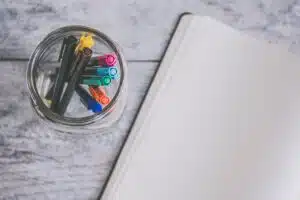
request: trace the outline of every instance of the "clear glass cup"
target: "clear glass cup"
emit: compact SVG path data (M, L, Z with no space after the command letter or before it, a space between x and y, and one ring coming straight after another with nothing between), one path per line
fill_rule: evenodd
M100 31L88 27L80 26L67 26L55 30L47 35L38 45L30 58L27 69L27 83L30 95L31 104L38 117L52 128L60 131L76 133L91 132L101 132L105 131L114 125L118 121L122 114L126 104L127 94L127 69L127 64L120 49L116 43ZM45 98L46 94L49 90L55 74L60 66L58 59L60 51L64 38L73 35L79 39L82 33L91 33L96 44L92 47L93 53L92 57L103 55L109 53L115 53L118 60L116 66L119 72L119 77L110 84L109 87L105 87L105 90L108 96L110 96L111 100L109 104L103 108L102 112L98 113L94 113L88 110L84 106L75 92L68 107L66 113L62 116L52 111L49 104Z

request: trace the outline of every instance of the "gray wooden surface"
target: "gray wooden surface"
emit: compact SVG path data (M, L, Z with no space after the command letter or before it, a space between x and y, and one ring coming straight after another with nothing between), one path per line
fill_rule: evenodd
M66 0L62 1L54 0L0 0L0 67L1 71L0 76L0 200L19 199L25 200L34 199L77 199L94 200L99 193L116 154L129 127L157 66L179 14L186 11L214 17L253 36L288 45L293 52L299 53L300 17L300 1L296 0L201 0L142 1L128 0L119 1L79 0ZM128 105L120 122L111 132L103 134L74 135L65 133L60 133L49 129L38 121L30 107L28 100L25 79L26 60L40 39L55 28L71 24L80 24L94 27L104 32L120 44L129 63L129 98Z
M258 37L267 37L272 39L286 42L290 45L299 41L299 21L300 5L297 0L209 0L172 0L168 1L130 0L62 0L0 0L0 56L4 58L27 58L37 44L45 34L58 27L65 25L76 24L80 24L94 27L106 33L119 43L123 48L127 59L132 60L159 60L169 38L175 22L179 14L186 11L200 14L201 15L210 15L235 27L243 30Z
M26 62L0 62L2 72L0 76L0 86L7 85L10 87L1 87L0 94L0 193L0 199L93 199L99 192L123 139L126 134L136 112L146 88L154 72L157 63L129 63L129 93L128 104L123 117L118 125L112 131L102 135L98 134L78 134L74 135L66 133L57 132L48 128L39 122L33 112L28 101L24 75L26 67Z

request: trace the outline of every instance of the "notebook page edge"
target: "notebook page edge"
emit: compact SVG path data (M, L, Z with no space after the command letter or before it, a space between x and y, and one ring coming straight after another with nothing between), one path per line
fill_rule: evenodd
M121 177L124 170L126 161L130 153L134 148L135 141L138 136L139 130L143 125L144 121L151 110L151 105L156 96L157 93L163 83L162 82L168 71L172 61L175 56L179 46L182 42L182 40L185 35L190 23L192 18L196 16L189 14L181 17L178 26L175 31L174 35L171 39L171 41L168 47L165 55L160 65L150 86L145 99L135 120L126 142L121 152L114 169L108 181L107 185L103 194L100 200L110 200L114 199L113 196L118 186L118 181Z

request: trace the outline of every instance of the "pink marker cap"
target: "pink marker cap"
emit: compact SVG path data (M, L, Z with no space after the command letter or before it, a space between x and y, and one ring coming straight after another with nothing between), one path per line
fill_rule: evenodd
M101 56L97 59L99 59L99 65L101 65L114 66L116 64L117 60L117 58L115 54L107 54L103 56Z

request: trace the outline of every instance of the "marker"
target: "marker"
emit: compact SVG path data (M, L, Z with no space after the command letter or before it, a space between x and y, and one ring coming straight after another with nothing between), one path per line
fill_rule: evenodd
M106 54L106 55L94 57L93 56L88 64L88 66L97 66L110 67L114 66L117 62L117 57L113 54Z
M52 102L51 99L53 95L54 89L54 85L52 85L48 91L45 97L45 99Z
M93 97L96 101L104 106L105 106L110 103L110 98L106 95L105 90L96 86L89 86L89 91Z
M113 78L113 80L118 78L118 69L115 67L99 67L95 68L86 68L83 74L81 75L96 75L101 77L104 76L109 76L112 80Z
M51 99L53 95L54 89L54 84L52 84L48 91L47 92L47 93L44 98L47 100L52 102ZM65 82L63 88L66 88L68 82Z
M75 90L76 90L76 92L80 97L82 103L86 106L88 110L92 110L94 113L98 113L102 111L103 109L101 104L100 104L91 97L85 89L80 86L77 86Z
M60 62L64 51L66 46L66 42L67 44L66 40L68 39L64 38L63 41L60 51L59 55L58 62Z
M109 77L102 77L91 75L86 74L82 74L80 77L80 83L86 85L90 85L105 86L110 85L112 78L109 79ZM53 85L52 85L45 96L45 99L49 101L51 101L51 99L53 95L54 89ZM67 82L65 82L64 87L66 86Z
M115 54L105 54L107 55L99 56L98 57L98 64L101 66L114 66L116 64L117 60L117 58Z
M72 63L69 69L68 75L66 76L68 76L68 80L70 80L76 68L76 67L78 64L81 58L81 54L79 53L77 54L76 54L75 58L74 58Z
M48 90L45 96L45 99L50 102L51 102L52 96L53 96L54 88L54 82L59 71L59 67L55 69L55 73L50 75L50 79L53 84L52 83Z
M81 37L80 38L79 43L76 48L75 52L78 53L78 51L83 51L84 48L90 48L88 49L92 48L92 47L95 43L93 39L92 34L88 33L83 33Z
M61 101L60 102L56 111L58 114L62 115L64 114L71 99L73 95L75 89L79 81L80 76L84 70L85 67L91 57L92 53L92 50L88 48L84 48L82 52L80 52L80 59L74 70L74 72L71 77L68 84L64 94Z
M108 86L111 82L111 78L107 76L103 76L105 77L98 77L100 78L96 77L98 78L94 77L88 78L86 77L80 80L80 83L86 85L91 85L104 86Z
M87 65L88 66L98 66L99 65L98 61L98 57L92 57Z
M62 59L61 66L57 74L56 79L53 86L53 93L52 95L50 108L54 111L56 110L63 91L64 85L68 77L68 71L74 57L74 52L77 44L77 40L74 36L70 36L66 39L64 39L64 43L62 49L64 49L63 51L63 55L60 55L59 61L61 59Z

